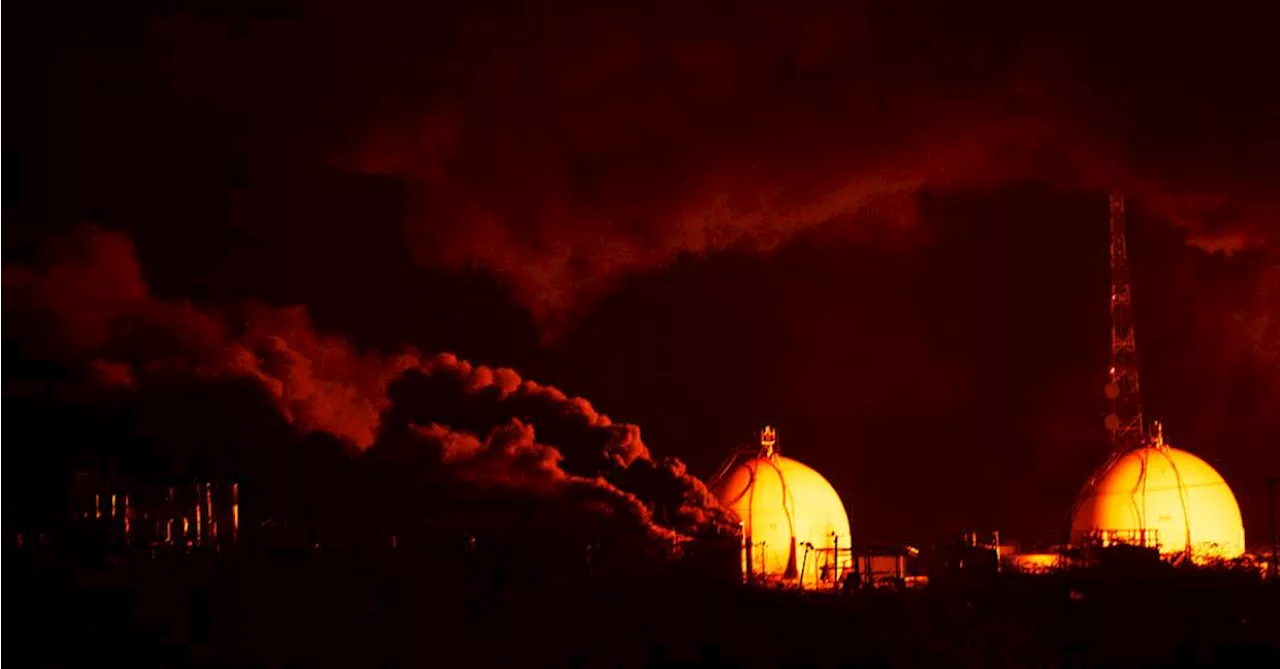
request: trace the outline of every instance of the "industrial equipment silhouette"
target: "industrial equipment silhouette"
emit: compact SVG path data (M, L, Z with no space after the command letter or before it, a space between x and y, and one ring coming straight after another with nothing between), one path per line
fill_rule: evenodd
M1072 543L1081 548L1104 547L1115 544L1134 544L1159 550L1164 555L1176 554L1200 562L1210 559L1239 557L1244 551L1243 527L1238 505L1228 485L1214 469L1198 457L1165 444L1160 422L1153 422L1149 431L1143 417L1125 221L1125 201L1122 194L1114 191L1109 196L1111 291L1111 360L1105 393L1112 403L1112 411L1104 422L1110 433L1111 451L1108 460L1087 482L1072 510Z

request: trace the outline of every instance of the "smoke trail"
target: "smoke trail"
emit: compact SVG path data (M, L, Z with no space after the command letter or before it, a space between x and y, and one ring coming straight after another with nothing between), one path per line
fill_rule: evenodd
M279 416L301 431L333 435L364 451L407 442L433 451L437 463L460 480L479 486L594 500L608 513L628 518L659 537L673 538L672 530L653 523L651 506L663 506L672 527L686 533L729 528L725 515L701 482L687 474L679 460L655 461L634 425L615 423L585 400L520 377L514 370L473 365L447 353L425 358L410 352L389 356L356 351L344 339L315 331L302 307L276 309L257 304L245 305L225 315L153 297L148 290L128 239L117 233L86 227L56 247L43 268L5 268L6 312L29 326L17 330L38 354L83 366L86 378L99 387L130 391L184 379L252 383L272 401ZM533 439L536 428L544 442Z

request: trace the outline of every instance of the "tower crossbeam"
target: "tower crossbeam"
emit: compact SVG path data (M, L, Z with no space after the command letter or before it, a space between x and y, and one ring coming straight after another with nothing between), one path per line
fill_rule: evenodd
M1112 401L1112 412L1106 421L1110 431L1113 457L1141 447L1146 442L1140 393L1138 354L1136 344L1125 227L1125 202L1123 194L1113 190L1109 197L1111 287L1110 311L1111 315L1111 349L1110 382L1107 387L1107 395Z

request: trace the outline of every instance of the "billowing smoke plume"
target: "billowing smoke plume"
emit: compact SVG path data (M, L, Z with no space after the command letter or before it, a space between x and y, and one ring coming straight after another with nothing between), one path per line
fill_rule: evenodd
M417 433L435 420L473 434L509 434L511 416L536 427L541 438L558 448L552 452L540 451L532 460L546 464L563 462L565 469L593 478L612 481L627 489L647 491L647 498L672 526L692 531L722 524L724 520L714 499L702 482L688 474L682 462L672 457L657 462L642 441L638 426L614 422L582 398L569 398L558 389L522 379L514 370L473 365L443 353L402 374L390 390L391 407L386 414L385 431L397 430L409 425ZM517 449L523 458L535 452L530 449Z
M476 366L446 354L423 358L411 352L390 356L358 352L340 338L315 331L302 308L277 309L251 303L222 315L154 297L147 288L129 240L119 233L85 227L52 248L43 268L5 268L5 305L9 323L21 326L9 340L24 348L24 357L72 362L91 385L105 389L142 392L169 384L209 383L225 389L245 382L272 401L277 415L303 433L330 435L378 460L404 458L455 484L522 495L559 498L563 504L623 521L661 539L675 541L684 535L728 528L726 517L702 483L687 474L679 460L654 461L635 425L615 423L582 399L569 397L558 389L522 379L514 370ZM219 421L249 420L242 415L210 416ZM185 430L202 431L201 425L188 425ZM256 457L241 444L240 453Z
M977 343L1018 310L951 311L999 303L1011 276L1003 261L1052 254L1059 234L1076 225L1098 235L1071 265L1102 281L1089 294L1106 294L1103 207L1066 217L1024 209L998 238L953 241L972 226L930 209L957 192L1006 201L1008 181L1045 181L1072 195L1117 184L1129 193L1135 216L1169 219L1133 227L1139 335L1152 407L1163 405L1172 438L1197 450L1265 442L1277 411L1254 405L1254 383L1276 386L1274 296L1256 258L1275 249L1280 142L1277 132L1277 42L1263 6L1118 7L1115 3L942 2L569 2L543 8L488 2L358 3L307 0L285 7L227 9L225 14L56 13L28 32L40 69L18 96L35 130L22 136L25 236L44 238L43 223L96 214L114 226L133 225L156 289L196 295L190 287L311 305L314 313L386 348L401 330L446 351L500 328L527 326L487 284L492 272L548 332L610 292L620 276L659 269L682 255L790 247L738 274L724 274L738 253L677 267L664 294L638 279L598 316L620 331L657 310L633 309L637 295L685 295L693 343L634 350L683 321L678 309L630 331L625 346L643 396L673 377L689 382L677 405L653 407L651 427L721 444L746 415L762 416L794 401L797 420L882 415L885 404L919 417L922 405L945 404L964 415L991 416L996 408L964 406L959 397L996 397L976 380L998 373L1004 356L981 364ZM240 309L221 317L174 303L102 325L101 310L139 310L138 283L104 274L94 290L115 291L86 308L60 307L71 329L35 342L65 346L57 337L110 341L111 354L81 353L102 380L143 387L165 368L156 351L206 350L174 368L249 369L274 388L276 413L368 445L384 429L369 418L389 411L379 356L312 355L324 343L267 330L248 338ZM839 275L884 301L795 300L807 240L820 232L890 249L823 244L846 267L874 255L867 271ZM761 292L709 277L767 276L777 270L776 319L792 350L762 336L741 347L717 346L732 331L707 327ZM1103 369L1105 309L1053 330L1079 344L1079 368ZM618 348L587 325L561 339L575 370L619 362ZM538 442L556 446L568 472L594 477L607 457L563 440L531 420ZM1002 273L945 299L956 267L933 241ZM403 409L421 428L436 422L485 440L489 430L522 416L434 418ZM664 480L680 468L638 460L609 479L628 490L623 475ZM1045 423L1065 450L1098 432L1062 433L1058 417ZM483 269L480 277L410 267L401 246L424 265ZM1140 248L1175 233L1179 238L1144 266ZM763 371L741 372L753 349L771 351ZM894 482L850 483L874 500ZM1098 379L1081 378L1077 396L1097 397ZM767 391L746 390L757 374L777 378ZM438 328L426 324L443 303L452 310ZM228 362L225 341L252 355ZM907 438L888 428L867 444ZM1182 343L1160 352L1160 331ZM997 435L974 432L970 444L989 444ZM1242 456L1235 471L1253 473L1257 464ZM341 362L372 371L333 373ZM653 503L659 521L675 512Z
M362 447L371 445L380 410L385 406L385 386L395 373L411 363L411 358L386 358L354 352L340 339L317 334L310 326L304 308L278 309L249 304L232 317L202 310L189 303L162 300L151 295L127 236L93 227L81 227L68 239L51 244L45 268L5 268L6 311L15 314L20 334L13 338L30 348L28 355L87 363L98 380L108 385L133 386L150 376L191 375L202 378L243 377L256 379L276 400L281 414L304 430L329 431Z
M594 507L609 517L624 520L629 526L644 528L655 538L677 543L685 539L683 535L655 522L648 506L637 496L619 488L603 477L588 477L569 474L562 467L563 457L557 448L536 442L533 428L514 418L510 423L493 428L482 440L471 433L455 431L435 423L425 425L410 424L399 435L379 444L378 449L426 449L450 476L481 489L496 488L507 492L526 493L538 499L553 497L581 500L586 508ZM687 531L706 529L707 525L697 526L682 522L681 527Z

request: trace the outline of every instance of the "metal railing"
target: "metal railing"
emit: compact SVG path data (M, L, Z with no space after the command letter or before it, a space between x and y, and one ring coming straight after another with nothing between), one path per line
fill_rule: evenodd
M1094 529L1075 533L1073 537L1073 544L1083 547L1101 548L1123 545L1160 549L1159 529L1145 528L1143 529Z

